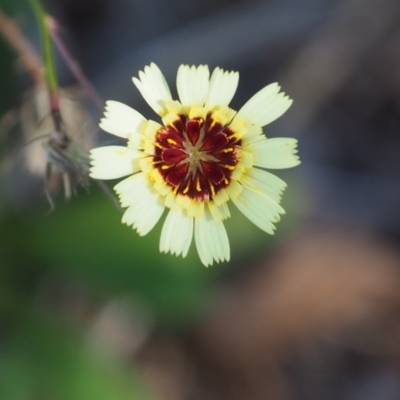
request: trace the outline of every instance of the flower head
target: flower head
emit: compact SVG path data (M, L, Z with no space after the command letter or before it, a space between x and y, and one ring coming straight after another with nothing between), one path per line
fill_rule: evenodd
M107 146L91 150L92 163L91 176L97 179L115 179L130 175L115 186L122 206L127 208L121 221L135 228L140 235L146 235L158 222L167 207L169 211L162 229L159 251L186 257L193 237L202 263L207 266L230 258L229 242L223 221L230 217L228 202L232 201L240 211L257 226L268 233L274 234L275 224L285 211L279 204L281 195L286 185L282 180L264 169L290 168L299 164L299 158L295 155L297 140L289 138L266 139L261 128L282 115L292 103L276 83L267 86L257 93L237 112L228 107L238 85L239 74L216 68L210 78L208 66L180 66L177 75L177 88L180 101L173 100L167 83L159 68L153 63L139 72L139 78L133 78L133 82L149 105L162 118L162 124L145 118L135 110L119 102L111 101L106 102L105 117L99 125L105 131L128 140L127 146Z

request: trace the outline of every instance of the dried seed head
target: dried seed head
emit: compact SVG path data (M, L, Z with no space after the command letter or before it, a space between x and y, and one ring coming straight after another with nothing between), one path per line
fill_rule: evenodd
M88 174L89 166L88 150L95 144L97 129L91 117L82 104L80 100L78 91L69 89L60 92L60 110L62 114L61 130L56 131L50 109L48 93L45 87L32 89L25 97L21 111L21 122L23 134L27 144L24 150L25 165L32 174L45 177L46 192L51 204L51 198L63 185L65 194L68 199L77 185L87 188L90 182Z

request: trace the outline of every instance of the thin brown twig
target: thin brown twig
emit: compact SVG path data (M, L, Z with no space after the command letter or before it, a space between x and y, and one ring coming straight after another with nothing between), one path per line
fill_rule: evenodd
M47 25L52 36L53 41L70 70L76 79L89 96L99 109L102 112L104 108L104 101L90 82L82 70L78 63L73 57L71 53L60 35L58 23L53 17L47 15L46 21Z
M45 80L44 67L40 58L32 46L22 33L13 20L9 18L0 10L0 32L9 45L11 46L18 55L25 70L31 77L35 84L39 86L45 84Z

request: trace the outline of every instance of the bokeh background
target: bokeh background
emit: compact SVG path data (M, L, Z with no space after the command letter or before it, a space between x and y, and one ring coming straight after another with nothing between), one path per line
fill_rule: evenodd
M157 62L173 89L177 67L183 62L240 71L240 85L231 106L238 109L255 91L276 80L295 101L287 114L264 129L268 137L298 137L301 167L276 173L289 184L282 203L286 211L274 237L261 232L236 211L226 225L232 248L232 262L204 269L193 246L186 260L158 253L160 226L143 239L120 222L121 212L95 183L66 202L57 178L51 185L56 207L51 213L44 191L43 167L47 155L40 141L28 144L42 122L34 119L31 111L44 103L16 53L2 36L0 43L0 398L6 400L224 399L351 400L399 400L400 391L400 4L398 0L105 0L61 0L44 3L60 25L63 38L101 97L125 102L150 117L155 118L130 81L148 62ZM96 129L101 112L83 95L61 57L57 58L58 79L65 90L64 112L68 114L77 138L89 145L115 143L115 138ZM1 11L12 19L39 53L39 33L29 5L25 1L0 0Z

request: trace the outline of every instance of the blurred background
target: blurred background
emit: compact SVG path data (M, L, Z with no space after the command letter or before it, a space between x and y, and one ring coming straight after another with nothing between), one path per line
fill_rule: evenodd
M61 0L43 3L58 22L63 39L102 98L123 101L151 118L156 118L130 81L149 62L157 62L174 91L176 71L181 62L240 71L239 87L231 106L237 110L254 92L277 80L294 101L287 114L264 129L267 137L286 136L299 138L300 167L275 173L289 184L282 203L286 211L273 238L259 230L236 211L226 224L232 250L232 262L207 268L202 267L193 245L186 260L157 253L161 224L143 239L120 222L121 212L95 183L65 201L62 176L53 173L47 187L56 206L52 213L45 194L46 139L31 140L51 130L44 94L7 35L10 19L40 55L40 41L36 22L27 1L0 0L2 15L0 22L0 155L0 398L7 400L89 400L94 399L237 400L279 399L290 400L400 400L400 2L396 0L116 0ZM116 139L96 129L101 112L77 85L64 60L56 52L58 77L63 90L62 111L71 132L84 148L114 143Z

